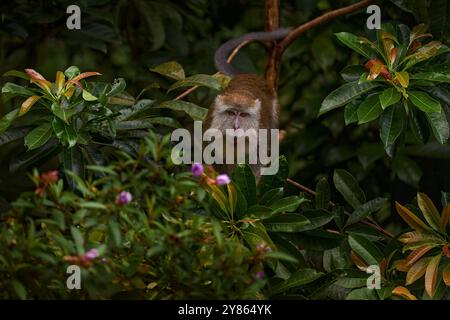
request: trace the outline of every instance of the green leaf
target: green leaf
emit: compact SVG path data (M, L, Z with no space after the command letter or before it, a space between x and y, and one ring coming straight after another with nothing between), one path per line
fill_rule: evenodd
M78 138L77 134L73 128L71 124L67 124L60 119L58 118L54 118L52 123L53 129L54 132L58 139L62 140L62 142L65 146L67 144L69 148L73 147L77 142Z
M72 66L68 68L64 71L65 76L69 79L69 80L75 77L80 74L80 72L79 68L75 66Z
M336 37L344 44L353 50L357 52L365 57L369 59L373 56L373 52L370 47L362 43L361 39L359 37L347 32L341 32L336 34Z
M346 300L378 300L376 292L376 290L370 289L366 288L368 287L362 287L364 288L359 288L351 291L346 297ZM366 281L367 283L367 278Z
M170 61L165 63L161 64L154 68L150 68L151 71L168 77L177 80L181 80L185 79L185 73L183 68L178 62L174 61Z
M443 110L440 110L440 112L428 112L425 114L428 122L430 125L432 129L433 135L435 136L436 140L440 142L441 144L445 144L447 141L449 137L449 125L448 120Z
M248 206L253 206L256 202L256 181L250 166L246 165L238 165L235 170L232 174L232 182L237 186L244 196L246 198Z
M47 122L35 128L31 131L25 136L25 146L27 146L28 150L32 150L40 147L46 143L51 138L52 134L52 124Z
M328 182L326 178L321 178L316 185L315 192L316 190L315 201L315 205L316 209L325 209L325 210L329 207L331 198L330 193L330 188Z
M427 94L427 93L419 91L408 91L409 100L417 107L424 112L428 113L433 112L441 112L441 106L440 102L436 100Z
M95 101L99 99L85 89L83 89L82 94L82 98L86 101Z
M340 243L345 239L342 235L326 231L319 229L296 233L294 239L296 245L304 249L309 250L321 251L334 248L340 245ZM290 235L294 236L294 235L289 233L286 235Z
M386 198L376 198L374 199L369 201L356 208L356 210L352 213L347 222L347 225L353 224L360 221L364 219L371 214L380 210L385 204L387 200Z
M11 280L11 284L18 298L22 300L26 300L27 298L27 292L25 287L24 287L22 283L16 280Z
M417 73L411 76L411 79L420 80L425 80L430 81L441 82L450 83L450 75L449 73L437 72L423 72L421 73Z
M380 127L380 137L383 143L385 149L392 145L395 142L402 132L404 127L404 110L401 104L398 103L383 111L379 121Z
M98 202L92 201L83 201L79 203L80 208L91 209L107 210L108 208L103 204Z
M307 210L302 212L302 215L308 219L309 223L302 227L298 229L298 232L300 232L317 229L329 223L330 221L334 219L334 215L327 211L322 209L318 209L316 210Z
M308 268L304 268L306 269L301 269L292 274L290 278L280 283L275 284L272 288L271 293L274 295L279 294L285 292L290 289L298 287L312 282L316 280L324 274L316 271L316 270Z
M123 92L124 91L126 87L126 83L124 79L122 78L117 78L119 79L115 79L111 89L106 93L106 97L112 97ZM84 97L84 96L82 97L86 100ZM96 100L95 98L94 100Z
M407 57L404 61L407 61L406 65L404 68L404 70L408 69L418 63L429 59L442 52L443 51L439 52L442 46L441 42L435 41L431 41L421 47L418 48L415 53Z
M264 194L270 190L283 187L287 178L289 174L289 167L285 156L279 156L279 169L276 175L263 175L259 183L259 188L260 194Z
M294 213L288 213L286 214L280 214L263 220L263 223L267 231L276 232L298 232L306 225L310 223L308 219L304 216L300 214Z
M415 108L409 108L409 124L411 129L409 131L413 133L413 137L420 143L423 144L427 140L428 132L428 126L427 121L425 115L427 114L420 111Z
M400 101L401 97L401 93L399 92L394 88L388 88L379 95L380 102L383 109L385 109L389 106L394 104Z
M243 237L248 244L251 249L257 248L256 247L256 246L264 243L271 247L272 250L276 250L276 247L267 233L262 223L254 223L253 225L249 225L247 228L242 230L242 233Z
M197 74L178 81L173 84L169 87L168 92L172 91L179 88L193 86L203 86L211 88L216 90L220 90L222 89L221 84L217 79L209 75L203 74Z
M10 142L15 141L24 137L30 130L27 128L12 128L0 135L0 146L7 144Z
M15 70L11 70L7 72L6 72L1 76L6 77L17 77L21 78L25 80L30 80L30 76L27 74L21 71Z
M199 106L195 104L189 102L178 100L173 100L171 101L167 101L162 103L157 107L161 108L165 108L177 111L182 111L189 115L193 120L198 121L203 121L205 118L208 111L207 109Z
M75 243L76 251L77 249L77 254L80 255L84 254L84 238L82 234L79 229L74 226L71 226L70 230Z
M245 215L255 217L259 219L263 219L271 217L273 215L272 212L273 210L269 207L261 205L254 205L252 206L246 210Z
M359 84L355 81L343 85L329 94L323 101L321 107L319 111L319 116L334 109L345 105L357 97L363 94L368 92L379 85L378 83L369 81Z
M270 206L271 205L278 200L282 198L283 194L283 189L281 186L280 188L272 189L263 194L263 195L260 199L259 203L262 205L266 205Z
M358 101L354 100L345 106L344 113L345 126L358 121L358 117L357 113L358 109L360 103Z
M5 94L9 94L9 97L18 96L24 96L26 97L35 95L36 94L32 91L26 88L13 83L7 82L2 88L2 93Z
M151 117L153 118L149 118L148 121L153 124L163 125L166 126L174 128L179 128L181 127L180 123L176 120L172 118L168 117Z
M142 120L141 120L122 121L116 124L116 130L121 131L132 130L141 129L154 128L154 123L153 123L148 119L144 119Z
M348 203L355 209L365 202L365 196L363 190L359 187L358 183L354 177L350 173L345 170L341 169L335 169L333 176L333 180L336 188L341 194Z
M281 199L272 204L271 207L273 211L273 214L284 212L292 212L296 210L300 204L308 200L304 198L299 196L290 196Z
M394 79L396 79L400 84L403 88L407 88L409 86L410 78L409 73L405 71L401 71L403 72L395 72L395 76Z
M8 113L0 119L0 134L4 132L11 124L14 119L15 119L19 112L19 109L15 109Z
M135 104L136 103L136 99L129 94L125 92L121 92L123 93L116 94L115 96L107 98L107 103L111 105L127 106L131 106Z
M132 107L128 108L124 108L119 111L120 115L116 118L116 122L127 120L131 120L139 115L144 113L150 110L154 104L155 100L143 99L135 103Z
M62 120L67 123L68 121L72 116L72 115L76 113L76 109L75 107L69 108L71 109L63 108L59 103L55 102L54 102L51 107L53 114Z
M359 270L349 269L344 269L345 273L343 277L338 279L335 283L335 285L339 286L344 288L351 289L362 287L364 286L365 287L367 283L368 274Z
M247 201L244 195L240 189L236 184L232 184L235 186L237 199L236 204L235 212L237 213L237 216L241 217L247 213L248 206Z
M282 260L294 263L298 263L299 261L291 255L281 251L272 251L267 253L266 252L265 258L270 258L280 260Z
M378 95L373 95L368 97L361 103L361 104L358 108L357 112L358 118L358 124L361 124L369 122L378 118L382 112L382 109Z
M383 258L383 254L380 249L371 242L365 238L361 236L355 235L350 235L348 239L350 247L369 265L379 265Z

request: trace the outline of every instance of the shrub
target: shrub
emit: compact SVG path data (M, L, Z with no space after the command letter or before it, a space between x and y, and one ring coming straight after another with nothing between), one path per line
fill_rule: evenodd
M264 281L262 262L265 256L255 249L248 248L236 238L229 238L225 235L221 223L209 215L204 191L188 172L177 172L169 162L168 136L162 137L152 134L142 140L136 160L121 151L116 153L116 160L106 167L87 166L93 177L85 181L73 174L76 190L67 190L62 179L58 179L57 173L39 174L35 171L32 178L36 186L35 192L27 192L12 203L9 210L1 214L0 241L0 296L5 299L20 298L110 298L171 299L188 298L219 299L257 298ZM82 270L81 285L83 290L68 290L66 286L66 268L72 264L79 265Z

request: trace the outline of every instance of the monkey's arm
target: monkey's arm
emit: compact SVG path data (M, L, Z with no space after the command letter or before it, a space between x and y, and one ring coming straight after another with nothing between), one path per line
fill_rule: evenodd
M246 34L234 39L229 40L220 46L215 53L214 59L217 70L223 73L228 75L233 76L237 74L242 73L227 62L228 57L232 50L238 46L241 43L248 40L263 41L269 41L278 40L284 38L293 28L282 28L274 31L268 32L254 32Z

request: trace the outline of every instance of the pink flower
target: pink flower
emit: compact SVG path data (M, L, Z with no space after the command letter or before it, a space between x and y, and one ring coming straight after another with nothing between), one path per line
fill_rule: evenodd
M88 260L92 260L96 259L99 255L99 253L97 249L92 249L88 251L84 254L84 258Z
M256 278L261 279L263 279L265 277L265 273L262 271L260 271L255 274Z
M229 184L231 181L230 177L226 174L221 174L216 177L215 183L220 186Z
M41 179L44 183L45 184L56 183L58 180L59 176L59 172L56 170L52 171L51 171L44 173L41 174Z
M130 192L124 191L123 191L119 193L116 198L116 204L121 206L124 205L128 204L131 202L133 198Z
M198 163L194 163L192 166L191 170L194 176L197 177L201 176L204 171L204 168L202 164Z

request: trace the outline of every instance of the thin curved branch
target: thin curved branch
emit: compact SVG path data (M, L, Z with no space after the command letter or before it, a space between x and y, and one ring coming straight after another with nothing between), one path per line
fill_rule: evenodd
M319 25L323 24L332 20L336 18L353 12L363 8L375 2L377 0L364 0L359 2L345 7L330 11L320 16L301 25L294 29L282 40L277 43L272 53L271 60L272 61L271 66L273 74L269 77L265 78L267 79L272 90L277 91L278 85L279 74L281 59L283 54L285 50L293 41L299 37L304 33L309 30Z
M387 236L394 239L394 235L387 231L377 224L366 220L361 220L360 222L369 226L373 228ZM315 196L316 192L309 188L293 180L288 178L287 182L303 191L304 192L310 194L311 196ZM331 201L328 203L333 207L337 206L338 205ZM348 216L352 215L348 212L344 210L344 214Z
M305 32L319 25L330 21L336 18L353 12L363 8L375 2L375 0L364 0L357 3L341 8L328 12L306 23L301 25L290 32L283 40L279 42L279 50L283 51L297 38Z
M241 49L248 44L254 41L252 40L246 40L241 43L235 48L227 59L227 62L230 63ZM179 100L183 98L196 90L201 86L196 85L184 91L173 100ZM213 75L218 75L219 73L217 72Z
M227 62L230 63L231 63L234 58L241 49L248 44L254 41L252 40L245 40L235 48L227 59Z

